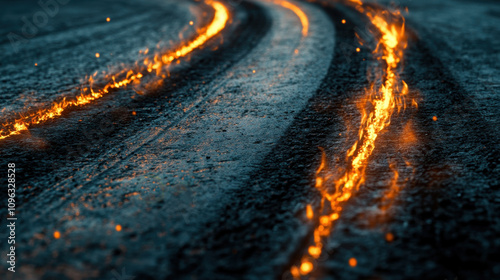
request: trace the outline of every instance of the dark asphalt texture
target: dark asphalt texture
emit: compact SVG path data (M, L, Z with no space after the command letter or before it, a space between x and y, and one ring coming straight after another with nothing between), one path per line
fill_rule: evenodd
M0 167L15 161L17 174L17 235L18 273L8 274L6 262L2 260L0 279L122 279L124 274L139 279L292 279L287 270L298 262L309 244L315 222L305 219L305 205L319 206L320 197L314 187L314 175L321 158L320 146L325 149L331 169L340 171L345 165L345 153L356 139L360 115L356 103L369 85L367 74L374 61L369 44L356 53L359 44L355 35L369 25L366 18L353 9L340 4L298 2L311 20L310 35L302 39L300 22L293 13L263 1L231 1L231 22L222 33L171 70L162 87L140 96L131 89L115 91L93 104L65 112L61 118L33 127L30 131L0 142ZM497 1L398 1L410 9L405 21L409 38L401 73L418 105L394 114L389 127L379 138L367 171L367 179L343 211L311 276L303 279L500 279L500 137L499 126L500 44L500 6ZM43 106L60 97L75 94L80 79L95 71L135 62L138 51L161 42L170 47L179 40L179 32L188 39L195 31L185 27L191 19L201 26L210 21L212 15L209 7L192 1L71 1L16 53L4 34L20 29L20 19L41 9L34 1L24 4L3 1L0 45L4 53L0 62L2 121L28 106ZM385 199L393 174L391 165L399 170L398 192L394 199ZM63 235L57 241L51 236L56 229ZM351 257L357 258L357 267L347 265ZM395 5L383 2L372 7L379 8ZM0 201L7 201L7 191L0 193ZM392 243L385 240L387 232L394 235ZM115 223L123 226L121 233L114 230ZM9 232L1 231L3 241Z

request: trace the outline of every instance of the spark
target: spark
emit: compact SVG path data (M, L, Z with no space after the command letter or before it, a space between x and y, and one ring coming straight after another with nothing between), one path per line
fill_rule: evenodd
M394 236L393 234L389 232L390 233L386 233L385 238L387 242L392 242L394 240Z

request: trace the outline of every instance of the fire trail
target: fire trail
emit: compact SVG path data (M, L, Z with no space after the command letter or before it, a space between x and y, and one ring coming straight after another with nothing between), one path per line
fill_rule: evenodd
M213 2L209 1L206 3L214 9L214 17L211 23L207 26L201 29L197 37L176 49L155 55L153 60L147 58L142 61L143 66L132 68L124 69L118 73L110 74L106 75L108 82L103 86L94 89L94 80L96 73L88 78L88 82L89 86L83 88L81 93L74 98L68 100L65 98L61 101L53 103L50 107L39 110L35 112L19 113L20 117L12 121L2 124L2 128L0 131L0 140L19 134L34 125L39 124L58 117L65 111L71 107L82 106L86 105L104 96L115 89L124 88L130 85L136 85L141 84L141 79L149 73L154 72L158 78L166 78L165 72L166 68L178 59L186 56L204 44L223 30L229 19L229 13L226 7L219 2ZM157 80L156 83L161 83L161 80Z
M404 19L399 11L378 11L360 1L352 0L348 5L353 5L356 10L367 17L375 28L371 35L378 40L373 56L377 59L382 71L382 75L376 75L371 81L372 86L365 90L365 95L359 103L362 117L358 132L358 139L347 152L346 160L347 164L346 169L340 177L336 178L328 172L327 158L323 150L321 163L316 172L316 189L321 193L321 205L315 214L310 204L307 208L307 218L312 219L317 215L318 224L314 230L312 242L300 260L300 264L290 268L291 275L295 278L310 274L314 268L313 261L322 255L325 240L331 233L335 222L341 215L344 203L350 199L365 181L365 171L376 145L376 140L382 131L389 126L391 117L394 111L405 107L404 97L408 92L408 86L399 78L400 66L407 43L405 35ZM352 266L356 266L356 259L352 258L348 263ZM397 170L394 177L397 178Z

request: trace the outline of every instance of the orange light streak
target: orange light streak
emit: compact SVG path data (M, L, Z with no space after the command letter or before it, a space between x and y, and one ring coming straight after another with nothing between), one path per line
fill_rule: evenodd
M221 3L214 1L207 2L215 11L213 20L196 38L175 50L162 54L156 54L153 60L146 58L143 62L147 71L140 70L124 69L119 73L111 76L111 80L105 85L98 89L93 88L95 74L88 79L90 86L83 89L81 94L72 99L67 100L66 98L59 102L55 102L48 108L41 109L35 112L27 114L21 114L20 118L9 122L3 123L0 132L0 140L19 134L33 125L39 124L58 117L67 109L71 107L82 106L90 103L102 97L114 89L123 88L133 83L139 83L141 78L148 72L155 71L158 77L162 75L161 70L165 67L171 64L174 60L184 57L205 43L223 30L227 23L229 18L229 13L226 7ZM95 57L99 57L98 52ZM126 77L122 76L126 73Z

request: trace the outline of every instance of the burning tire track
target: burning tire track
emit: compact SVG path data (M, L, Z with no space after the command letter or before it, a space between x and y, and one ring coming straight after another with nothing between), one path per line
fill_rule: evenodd
M207 3L214 9L214 19L209 25L203 28L198 36L174 50L155 55L153 60L146 58L142 63L145 67L137 69L124 69L116 74L107 74L104 78L112 80L101 87L94 88L94 79L97 74L97 72L88 79L89 85L82 88L82 93L73 99L66 100L66 98L59 102L54 102L50 108L42 109L35 112L20 113L20 117L14 121L2 124L3 128L0 131L0 140L19 134L23 131L27 130L30 126L39 124L58 117L68 108L86 105L96 100L101 98L112 90L122 88L132 84L140 84L140 80L148 73L155 71L157 76L166 79L165 68L178 59L186 56L196 49L200 47L223 30L229 19L228 9L222 4L216 1ZM162 80L148 82L154 84Z
M405 57L405 69L402 76L409 86L409 96L418 99L418 110L412 109L392 119L390 131L382 135L371 165L367 170L366 188L361 188L344 210L344 215L327 241L327 251L331 253L327 259L322 259L313 275L319 277L326 275L343 279L357 279L365 277L373 277L387 279L411 279L415 278L450 279L495 278L497 274L492 261L499 248L489 242L496 219L486 213L499 208L490 198L497 195L498 167L498 149L493 136L492 121L484 117L474 100L472 92L467 92L453 76L451 67L443 62L436 54L442 45L430 47L438 41L418 29L419 23L409 20L409 42ZM391 208L385 209L384 201L388 199L386 190L391 184L391 171L386 168L392 162L399 162L400 179L401 186L395 189L399 193L390 204ZM357 267L348 266L348 260L353 257L358 259ZM471 228L482 228L471 236ZM406 168L405 160L411 160L411 167ZM410 257L412 265L407 264Z
M349 149L347 153L347 160L348 164L343 174L339 177L329 174L327 159L323 153L321 164L316 173L316 186L322 197L319 209L313 212L308 205L307 218L312 219L318 215L316 227L313 234L313 245L309 246L307 251L302 258L300 266L292 266L291 273L294 278L299 278L310 273L314 268L313 261L317 259L322 255L324 246L324 238L329 237L336 221L341 215L343 206L366 180L365 175L366 169L375 147L375 142L381 132L389 126L394 109L402 107L406 108L404 97L408 92L408 88L405 82L399 79L400 63L403 58L403 51L406 47L406 37L404 29L404 19L400 16L399 12L377 11L359 1L353 1L357 11L367 16L371 23L379 33L374 54L382 62L380 67L386 68L380 73L374 75L371 88L367 89L366 99L360 103L362 115L358 139ZM357 262L355 258L350 258L350 265L355 267Z

